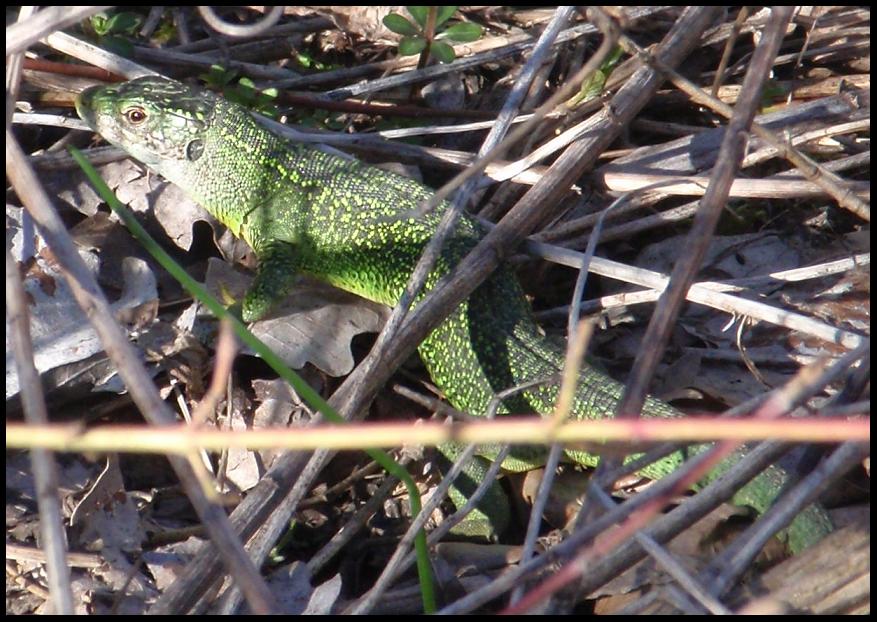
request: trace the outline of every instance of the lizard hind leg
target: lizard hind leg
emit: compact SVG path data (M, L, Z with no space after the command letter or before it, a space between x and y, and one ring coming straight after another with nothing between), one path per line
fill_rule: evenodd
M450 531L453 535L495 541L510 525L511 511L509 501L504 490L498 481L493 481L472 511ZM484 480L490 465L490 460L476 454L465 465L451 487L449 495L457 511L463 508ZM439 462L443 473L447 472L451 462L457 459L462 451L462 447L455 443L446 443L439 446Z

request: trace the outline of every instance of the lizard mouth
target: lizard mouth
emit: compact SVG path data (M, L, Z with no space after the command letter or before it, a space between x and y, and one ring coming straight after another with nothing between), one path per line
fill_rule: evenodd
M75 100L75 109L80 118L94 130L96 130L96 126L95 122L96 118L93 105L94 100L94 96L101 86L92 86L79 93Z

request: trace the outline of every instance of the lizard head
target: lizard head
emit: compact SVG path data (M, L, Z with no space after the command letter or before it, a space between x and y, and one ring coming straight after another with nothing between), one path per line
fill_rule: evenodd
M99 133L110 143L117 146L169 179L174 180L186 163L197 160L203 152L206 133L211 125L218 98L208 91L188 86L180 82L155 76L148 76L118 84L89 87L76 98L76 108L79 115L92 129Z

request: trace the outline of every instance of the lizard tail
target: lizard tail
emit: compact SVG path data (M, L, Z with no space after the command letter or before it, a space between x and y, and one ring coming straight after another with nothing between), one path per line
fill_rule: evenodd
M559 391L558 374L564 363L564 353L561 346L544 337L535 323L517 281L506 273L496 273L425 340L419 351L433 379L456 408L478 416L487 414L491 401L499 391L540 380L546 381L503 400L496 413L545 414L553 412ZM569 416L579 420L612 417L624 386L602 372L584 364L579 374L580 379ZM772 466L757 475L733 495L734 503L752 507L760 514L765 512L782 492L789 475L779 466ZM797 516L781 536L788 540L791 550L802 550L831 531L831 524L824 510L814 504ZM524 471L544 465L545 447L535 446L516 446L502 465L508 471ZM641 475L658 479L676 470L687 457L705 450L712 445L704 444L676 452L642 469ZM469 482L453 495L458 506L483 478L487 465L481 458L467 467L463 476ZM679 411L656 399L648 398L642 416L666 418L683 416ZM724 460L700 483L699 488L716 479L745 457L747 452L743 448ZM491 491L489 500L481 506L484 513L493 515L494 528L506 520L508 509L495 510L500 496ZM567 459L584 466L595 466L600 456L570 448L565 451ZM479 447L478 455L492 460L501 449L498 445ZM458 448L449 445L442 448L442 453L450 459L458 453Z

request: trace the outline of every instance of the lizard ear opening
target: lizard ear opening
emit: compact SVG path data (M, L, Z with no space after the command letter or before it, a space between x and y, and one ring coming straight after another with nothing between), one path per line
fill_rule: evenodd
M204 151L204 142L200 139L195 139L188 143L186 147L186 156L188 160L193 162L198 160L202 155Z

